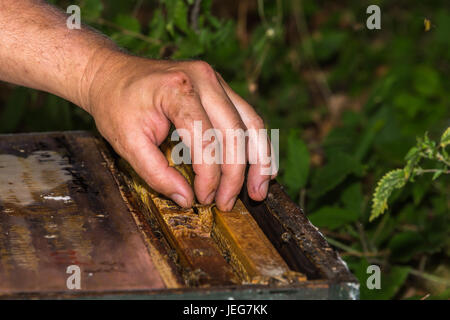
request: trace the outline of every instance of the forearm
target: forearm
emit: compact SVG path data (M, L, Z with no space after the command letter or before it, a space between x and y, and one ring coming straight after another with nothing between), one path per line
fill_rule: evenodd
M196 175L194 182L196 198L201 204L210 204L214 199L220 210L231 210L243 184L246 165L240 161L227 164L203 162L203 151L227 154L228 150L239 150L233 139L215 140L210 143L200 143L202 153L198 154L192 138L197 134L197 123L201 123L201 138L215 128L223 137L228 130L264 130L264 123L251 106L234 92L218 74L207 63L199 61L165 61L144 59L122 53L110 40L86 28L79 30L66 28L67 16L44 2L37 0L0 0L0 80L11 82L56 94L82 107L93 116L100 133L108 140L115 149L153 189L171 198L181 206L188 207L192 205L194 198L193 190L182 175L170 166L158 147L167 137L171 124L190 133L182 139L191 149L191 157L194 161L193 168ZM270 149L268 139L250 141L246 153L256 154L258 159L250 165L247 183L247 189L251 198L258 201L265 198L271 177L264 169L267 165L259 155Z
M53 93L66 99L89 111L89 91L96 74L102 65L102 61L110 59L116 55L122 55L114 43L105 37L85 27L79 30L67 28L66 23L67 15L43 1L37 0L0 0L0 80L9 82Z

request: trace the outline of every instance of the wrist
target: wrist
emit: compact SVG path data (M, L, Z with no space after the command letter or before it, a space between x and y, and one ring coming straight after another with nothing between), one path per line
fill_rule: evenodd
M94 115L98 104L97 101L104 88L109 82L114 81L114 75L124 62L129 59L129 55L122 52L117 48L105 47L99 47L93 51L85 67L80 80L78 96L78 105L93 116Z

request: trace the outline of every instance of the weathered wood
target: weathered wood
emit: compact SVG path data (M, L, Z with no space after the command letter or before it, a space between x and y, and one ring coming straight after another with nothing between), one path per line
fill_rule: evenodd
M183 268L185 278L189 285L229 285L239 283L239 280L234 273L232 268L227 262L216 244L212 238L210 232L210 226L204 223L201 215L193 209L185 209L181 208L171 200L164 197L154 191L134 172L130 166L122 162L121 167L126 170L131 177L131 187L136 191L144 205L149 209L153 216L158 221L163 233L170 244L176 251L178 256L179 262ZM184 168L174 166L192 183L193 175L188 167ZM162 149L167 152L166 146Z
M151 259L117 187L98 150L93 137L85 133L64 134L0 135L0 296L29 292L71 292L65 284L69 275L65 272L69 265L78 265L81 270L81 291L112 292L118 290L150 290L166 288L164 282Z
M209 206L195 205L194 210L182 210L171 201L150 192L156 215L162 216L166 226L176 223L179 231L172 227L172 231L168 232L170 238L176 237L176 232L187 232L183 225L188 225L188 232L197 234L204 242L210 242L212 237L226 257L241 280L250 283L267 283L272 280L285 281L303 281L307 279L302 274L290 272L289 268L259 227L251 215L239 199L230 212L221 212L214 204ZM184 164L176 165L172 159L172 151L174 144L166 141L161 147L170 165L178 170L192 186L194 181L194 174L192 167ZM176 244L181 256L185 256L189 249ZM172 239L172 243L176 242Z
M104 141L87 133L69 132L25 135L0 135L0 297L59 298L77 297L202 298L328 298L337 299L358 297L357 281L350 273L343 262L318 231L275 182L271 184L268 198L263 202L255 202L249 199L245 187L239 197L245 208L239 202L231 213L222 213L214 206L196 206L191 210L182 210L172 202L147 189L143 192L144 183L118 169L118 159ZM82 290L71 291L66 288L66 267L72 264L80 265L82 272ZM194 177L191 167L180 170L191 184ZM204 258L212 247L214 256L222 258L215 261ZM226 276L217 274L217 265L224 265ZM205 250L197 241L209 242Z
M232 211L228 212L222 212L216 207L213 208L214 216L214 224L212 233L214 238L222 249L229 255L230 262L246 282L253 283L268 283L271 278L280 279L290 271L288 266L281 257L261 230L242 202L238 199ZM307 279L298 273L298 280L303 281Z
M267 199L263 202L256 202L250 199L245 186L241 192L240 198L249 210L261 228L284 259L292 270L301 272L307 275L308 279L327 279L332 283L347 283L351 286L357 283L356 278L351 274L345 263L339 256L337 252L333 250L326 240L316 227L312 225L305 215L300 207L290 200L288 195L284 192L282 186L275 181L270 184Z

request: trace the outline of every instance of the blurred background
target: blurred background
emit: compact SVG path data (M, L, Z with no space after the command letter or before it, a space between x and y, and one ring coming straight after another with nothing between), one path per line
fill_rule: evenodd
M384 1L244 0L213 1L209 0L102 0L66 1L49 1L65 10L71 3L81 6L82 21L102 31L130 52L151 58L178 59L202 59L211 64L237 92L253 105L266 121L268 128L280 128L280 149L281 171L278 178L292 198L300 204L313 223L318 226L331 244L335 247L361 282L361 299L417 299L450 298L450 175L444 175L433 181L425 174L392 195L388 212L373 222L369 222L372 195L378 181L387 171L404 166L404 156L416 142L416 137L428 132L430 138L437 140L450 122L450 6L448 1L416 1L406 0ZM0 133L86 129L95 130L94 121L84 111L53 95L0 82ZM367 30L366 25L366 9L372 3L381 7L381 30ZM367 268L371 264L381 265L382 274L380 291L366 288Z

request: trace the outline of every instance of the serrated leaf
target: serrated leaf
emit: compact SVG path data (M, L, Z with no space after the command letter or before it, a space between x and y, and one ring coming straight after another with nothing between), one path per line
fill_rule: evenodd
M405 184L407 180L403 169L397 169L386 173L378 183L377 187L373 196L372 212L369 220L372 221L384 212L388 208L388 204L387 204L389 197L394 189L402 188Z
M406 156L405 155L405 160L409 161L416 158L420 153L420 150L416 147L412 147L408 152Z
M416 147L414 147L410 149L405 157L405 160L407 160L407 163L404 169L404 171L406 179L409 179L411 176L415 167L419 162L421 157L420 156L420 149Z
M440 146L443 148L450 144L450 127L448 127L442 135L440 141Z

